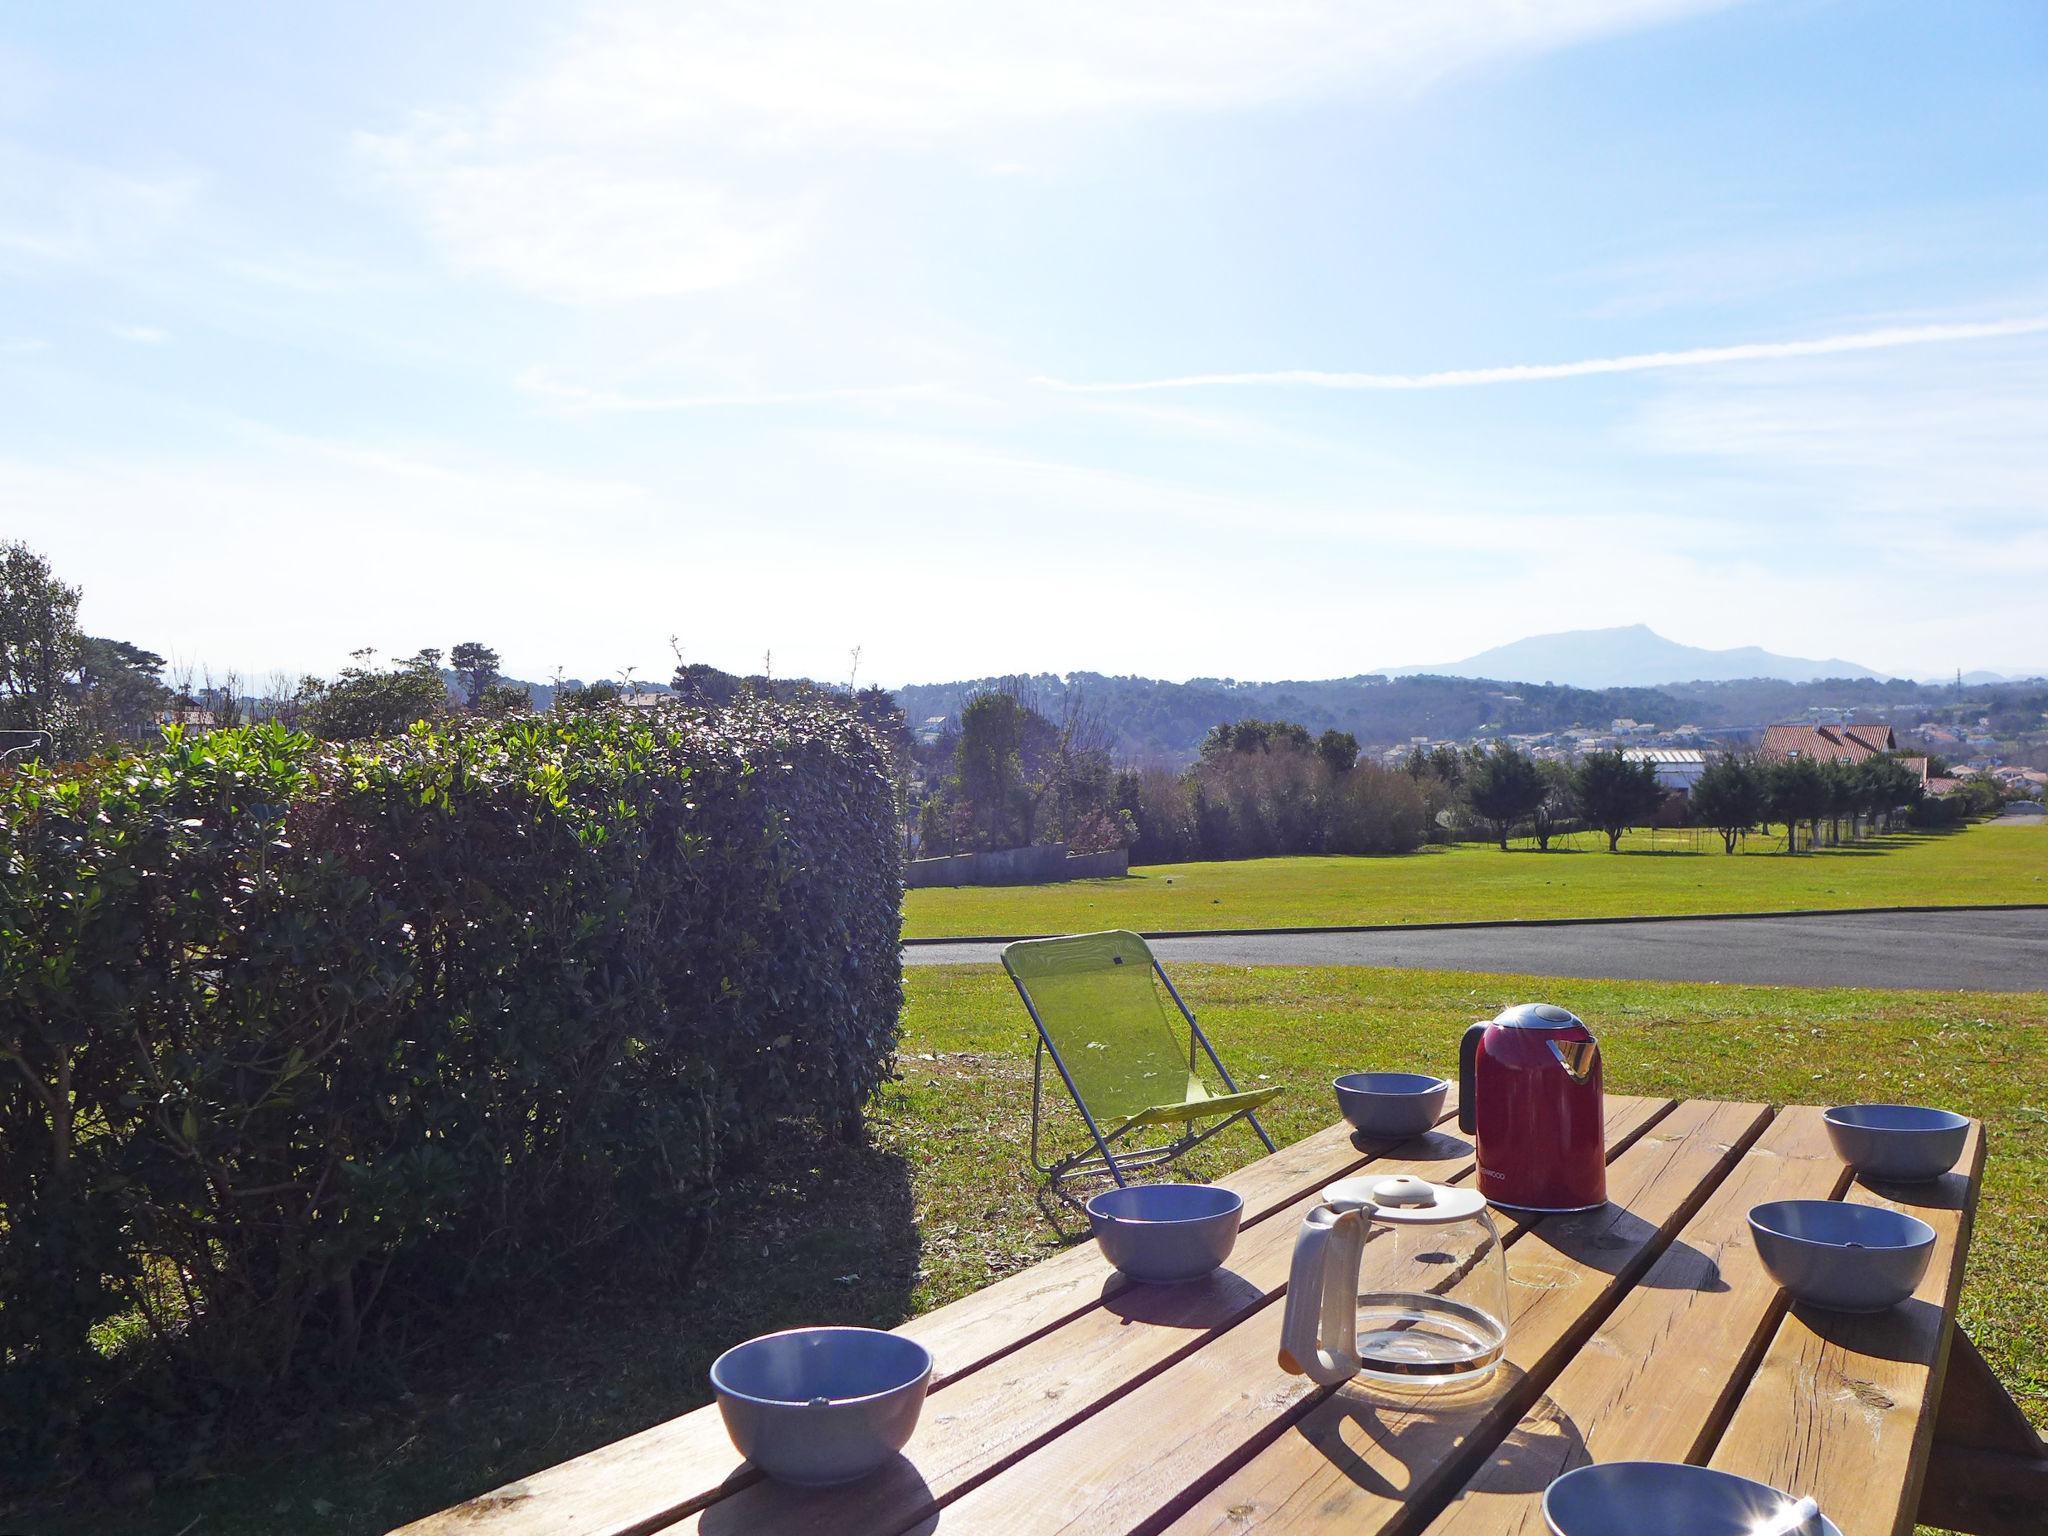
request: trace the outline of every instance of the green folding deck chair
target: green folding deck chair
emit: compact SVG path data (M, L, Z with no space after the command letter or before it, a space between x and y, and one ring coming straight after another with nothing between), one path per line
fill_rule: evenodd
M1271 1152L1276 1147L1252 1112L1282 1092L1278 1086L1240 1092L1195 1019L1142 938L1128 931L1113 931L1009 944L1002 960L1036 1026L1031 1139L1031 1160L1061 1198L1080 1203L1065 1187L1072 1181L1106 1174L1123 1186L1127 1172L1168 1162L1243 1118ZM1073 1097L1096 1148L1046 1163L1040 1153L1043 1063L1048 1054ZM1179 1126L1175 1138L1152 1147L1128 1147L1125 1140L1148 1127ZM1214 1093L1197 1073L1198 1045L1222 1080L1226 1092ZM1169 997L1188 1027L1185 1050L1166 1002Z

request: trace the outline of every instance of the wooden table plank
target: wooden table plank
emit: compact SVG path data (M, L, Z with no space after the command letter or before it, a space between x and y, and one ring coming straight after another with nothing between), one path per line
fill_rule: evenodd
M899 1531L1101 1409L1268 1304L1284 1291L1299 1221L1316 1202L1324 1180L1278 1217L1242 1234L1225 1270L1205 1283L1170 1287L1128 1286L1106 1303L934 1395L901 1462L851 1489L803 1490L763 1481L733 1491L671 1528L674 1534L730 1532ZM1439 1182L1466 1182L1473 1174L1470 1142L1452 1134L1438 1133L1400 1145L1401 1156L1380 1159L1374 1167L1421 1174ZM1669 1108L1668 1101L1614 1098L1608 1104L1607 1128L1617 1145L1626 1144Z
M1200 1282L1171 1286L1125 1285L1106 1302L932 1395L901 1461L877 1477L846 1488L807 1491L764 1480L730 1494L671 1528L676 1532L806 1533L826 1529L867 1532L900 1530L1204 1345L1266 1305L1285 1288L1298 1222L1317 1202L1324 1180L1301 1200L1242 1235L1224 1269ZM1373 1166L1448 1182L1472 1177L1471 1143L1451 1134L1434 1133L1407 1143ZM1097 1280L1113 1272L1096 1256Z
M896 1330L923 1343L934 1354L937 1381L965 1375L1100 1303L1127 1283L1115 1270L1106 1270L1092 1242L1083 1242L1030 1268L909 1321ZM1215 1181L1239 1194L1246 1202L1240 1229L1249 1228L1398 1146L1394 1142L1361 1140L1341 1121ZM1455 1132L1456 1089L1453 1085L1436 1125Z
M700 1408L407 1525L392 1536L481 1536L631 1536L661 1528L756 1475L735 1454L715 1404ZM899 1330L933 1350L936 1386L966 1375L1029 1341L1101 1305L1126 1284L1088 1241L909 1322ZM1385 1152L1393 1143L1363 1141L1341 1123L1312 1134L1217 1181L1245 1198L1244 1226L1248 1229ZM1438 1125L1454 1124L1457 1094L1453 1086Z
M1270 1307L1097 1413L1080 1426L970 1492L917 1530L1105 1533L1145 1526L1266 1443L1315 1398L1329 1390L1283 1372L1277 1363L1279 1313ZM1639 1116L1646 1134L1617 1136L1616 1178L1634 1161L1662 1161L1654 1125L1667 1110L1660 1101ZM1610 1113L1610 1132L1620 1128Z
M1894 1536L1912 1529L1927 1457L1980 1179L1984 1147L1981 1125L1974 1125L1955 1171L1927 1186L1852 1183L1845 1199L1907 1211L1935 1228L1936 1252L1914 1297L1882 1314L1851 1317L1795 1304L1786 1315L1709 1463L1798 1495L1812 1494L1846 1536Z
M1610 1167L1610 1205L1595 1212L1537 1220L1510 1250L1511 1318L1507 1360L1483 1390L1399 1393L1365 1383L1346 1383L1200 1498L1170 1528L1174 1534L1344 1530L1348 1536L1409 1527L1433 1501L1451 1493L1564 1364L1580 1341L1700 1205L1770 1119L1764 1106L1683 1103Z
M1834 1152L1819 1109L1796 1107L1781 1111L1718 1188L1433 1524L1428 1536L1544 1536L1541 1493L1558 1475L1591 1461L1704 1459L1785 1310L1782 1292L1756 1255L1746 1216L1752 1205L1775 1198L1837 1198L1851 1176Z

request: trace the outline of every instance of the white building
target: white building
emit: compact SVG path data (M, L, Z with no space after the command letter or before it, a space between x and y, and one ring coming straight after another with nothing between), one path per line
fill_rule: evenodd
M1659 784L1667 790L1681 790L1688 793L1704 772L1709 755L1701 749L1677 748L1625 748L1622 753L1625 759L1632 762L1648 761L1654 765Z

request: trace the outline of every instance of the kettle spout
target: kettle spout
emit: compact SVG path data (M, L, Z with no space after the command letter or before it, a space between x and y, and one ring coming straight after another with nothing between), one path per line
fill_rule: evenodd
M1575 1083L1586 1083L1598 1060L1598 1044L1594 1041L1563 1041L1552 1039L1547 1042L1550 1052Z

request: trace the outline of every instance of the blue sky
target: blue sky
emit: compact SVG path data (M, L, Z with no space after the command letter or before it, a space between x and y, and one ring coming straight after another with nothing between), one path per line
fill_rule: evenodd
M1455 657L1532 632L1643 621L1684 642L1842 656L1908 674L2048 665L2048 7L1624 0L957 5L795 4L19 7L0 37L0 531L30 541L86 589L85 623L217 673L332 672L360 645L392 654L481 637L520 675L667 674L671 634L692 660L794 673L903 682L1027 669L1310 678Z

